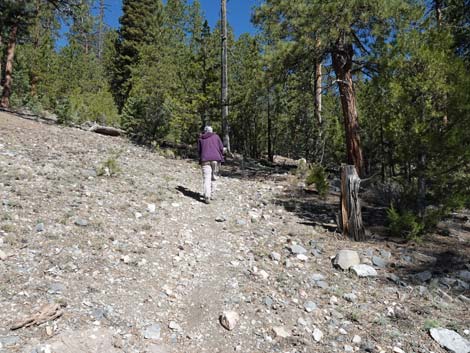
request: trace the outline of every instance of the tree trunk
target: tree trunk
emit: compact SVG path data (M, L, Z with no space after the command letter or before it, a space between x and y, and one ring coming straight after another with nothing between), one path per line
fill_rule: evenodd
M13 64L15 52L16 42L18 27L18 23L14 23L11 28L10 33L7 49L7 55L5 69L5 80L3 88L2 98L1 101L0 106L5 108L9 108L10 104L9 99L11 95L12 84L12 80Z
M268 87L267 94L268 92L267 99L267 130L268 137L267 135L268 153L268 158L271 163L274 162L273 148L272 143L272 124L271 103L271 90L268 83Z
M100 61L102 58L103 47L104 39L104 32L103 34L104 28L104 13L105 7L104 0L99 0L99 18L98 39L98 57Z
M340 220L340 227L344 236L346 236L356 241L361 241L365 240L365 230L363 225L359 195L359 189L361 180L357 173L354 165L343 165L341 168L341 196L340 205L341 209Z
M434 7L435 5L435 10L436 20L438 28L440 28L442 24L442 0L435 0Z
M2 31L2 27L0 25L0 86L2 89L3 85L3 74L2 70L3 58L3 40L1 32Z
M351 70L352 70L352 61L354 53L352 44L345 41L343 34L336 44L332 54L333 67L336 75L340 96L343 114L345 130L346 140L347 160L348 164L354 164L360 177L364 175L364 163L359 134L359 129L358 116L356 106L356 100Z
M221 0L221 99L222 131L223 141L224 145L230 153L229 123L228 125L228 80L227 51L227 30L226 7L226 0Z

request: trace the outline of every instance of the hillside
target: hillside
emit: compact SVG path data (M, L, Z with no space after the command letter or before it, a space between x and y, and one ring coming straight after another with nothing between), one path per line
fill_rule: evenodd
M431 327L446 327L469 339L470 269L469 233L464 231L451 237L432 235L422 244L407 244L376 236L363 243L351 243L333 232L312 224L310 215L300 211L305 204L313 204L312 209L329 209L313 195L296 194L296 180L280 171L256 177L233 166L223 166L223 176L218 180L216 200L207 206L199 199L201 180L199 165L192 160L169 158L117 137L108 137L77 129L43 124L0 112L0 323L0 352L103 353L160 352L391 352L442 353L447 351L428 334ZM378 276L360 278L351 271L344 271L333 266L331 259L342 249L356 250L364 264L374 265ZM239 317L233 330L225 330L218 318L225 311L235 311ZM325 223L333 220L333 214L317 214ZM32 325L11 330L13 325L26 326L28 316Z

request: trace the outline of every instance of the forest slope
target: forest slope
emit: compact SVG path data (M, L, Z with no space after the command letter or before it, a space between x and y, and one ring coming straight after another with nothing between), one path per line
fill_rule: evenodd
M218 182L217 199L208 206L197 198L201 187L200 169L195 161L170 159L133 144L122 138L108 137L77 129L41 124L0 112L0 191L1 195L0 246L0 352L325 352L363 351L374 352L445 352L430 336L428 329L435 326L448 327L468 338L469 323L469 234L464 232L454 237L435 236L423 245L397 243L376 237L365 243L350 243L334 233L312 225L298 209L284 206L320 200L294 200L288 175L272 175L265 179L243 177L243 173L234 173L227 167ZM365 278L334 268L330 259L343 249L352 249L359 253L363 262L376 264L377 276ZM62 315L53 320L12 331L10 326L30 316L46 303L57 303ZM225 330L219 323L219 314L228 310L238 312L239 320L232 331Z

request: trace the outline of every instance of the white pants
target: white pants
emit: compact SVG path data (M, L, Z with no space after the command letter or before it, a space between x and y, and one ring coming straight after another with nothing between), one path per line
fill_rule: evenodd
M210 199L215 190L215 183L214 183L217 179L218 165L218 161L212 161L208 162L202 162L201 167L202 165L203 185L203 193L205 198Z

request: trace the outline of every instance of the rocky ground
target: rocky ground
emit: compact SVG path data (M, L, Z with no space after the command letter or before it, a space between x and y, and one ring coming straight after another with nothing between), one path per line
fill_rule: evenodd
M445 345L457 352L469 352L470 306L470 234L464 230L447 236L431 235L421 244L408 244L372 234L368 242L354 243L339 237L334 226L335 194L324 202L311 193L299 192L298 180L281 170L256 173L255 168L240 169L234 165L224 165L215 200L207 206L200 200L201 178L198 165L192 160L169 158L169 153L156 153L134 145L122 138L104 136L76 129L43 124L0 112L0 352L42 353L233 352L445 352Z

